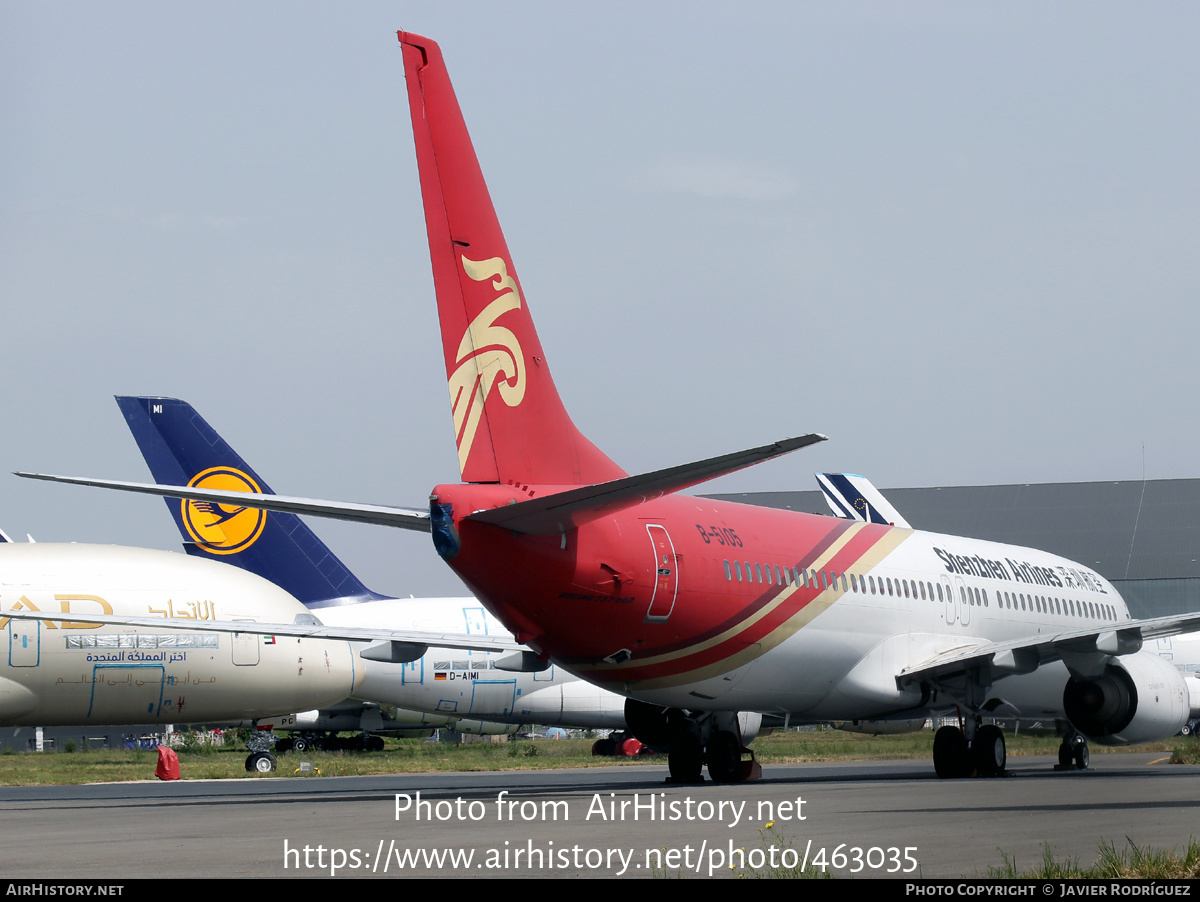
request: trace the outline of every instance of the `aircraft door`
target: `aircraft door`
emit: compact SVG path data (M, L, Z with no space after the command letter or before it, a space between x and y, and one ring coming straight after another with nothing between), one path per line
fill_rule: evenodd
M663 622L668 619L675 604L678 586L678 559L671 539L664 526L656 524L647 524L646 528L652 544L655 563L654 588L649 607L645 618L646 622Z
M419 685L423 684L424 663L425 659L424 656L413 661L401 664L401 685L414 684Z
M105 724L138 722L138 718L157 719L161 714L165 689L165 669L162 665L140 664L98 664L93 667L92 692L87 716L90 723Z
M954 590L949 577L944 575L940 577L940 585L944 594L944 618L947 624L953 624L955 620L955 599Z
M957 614L959 622L964 626L968 625L970 621L970 605L969 596L970 590L961 578L955 576L955 585L957 600Z
M233 633L231 638L232 656L232 663L236 665L249 666L258 665L260 658L260 644L261 639L257 634L241 633Z
M516 680L473 680L473 689L469 713L477 716L482 715L502 718L511 714L515 704Z
M25 621L10 619L8 624L9 640L9 665L15 667L37 667L40 660L40 643L41 621Z
M469 635L488 634L486 618L483 607L463 607L463 613L466 626L466 630Z

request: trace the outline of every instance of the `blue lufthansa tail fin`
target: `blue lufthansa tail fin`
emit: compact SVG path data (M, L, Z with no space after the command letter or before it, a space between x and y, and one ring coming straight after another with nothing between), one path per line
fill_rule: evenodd
M272 581L312 608L384 598L370 591L296 515L262 511L230 505L169 499L165 502L184 540L187 553L233 564ZM157 483L273 493L269 486L187 402L168 398L118 396L116 400Z

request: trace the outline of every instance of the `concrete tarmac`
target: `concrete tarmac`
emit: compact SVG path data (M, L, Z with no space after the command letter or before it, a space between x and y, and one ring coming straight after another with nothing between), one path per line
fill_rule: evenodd
M507 876L733 876L799 860L837 865L837 874L879 877L982 877L1008 853L1022 870L1041 860L1046 843L1057 856L1093 861L1103 840L1181 850L1196 833L1200 798L1200 767L1167 765L1146 754L1093 755L1089 772L1054 772L1050 758L1012 758L1006 779L938 780L929 761L854 762L823 765L767 766L762 781L739 785L667 785L665 767L328 778L308 777L0 788L3 828L0 877L119 879L142 877Z

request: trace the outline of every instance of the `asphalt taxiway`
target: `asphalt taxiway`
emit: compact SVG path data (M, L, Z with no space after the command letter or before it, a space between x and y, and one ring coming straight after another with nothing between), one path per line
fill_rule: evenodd
M740 785L667 785L664 767L615 768L330 778L306 777L0 788L0 813L4 823L0 875L9 878L262 877L315 876L729 876L806 856L839 865L838 874L940 877L984 876L1007 852L1023 868L1039 862L1047 843L1057 856L1093 861L1101 841L1180 849L1195 835L1200 799L1200 766L1171 766L1147 754L1095 755L1087 772L1055 772L1050 758L1012 758L1007 778L939 781L928 761L889 761L765 767L764 780Z

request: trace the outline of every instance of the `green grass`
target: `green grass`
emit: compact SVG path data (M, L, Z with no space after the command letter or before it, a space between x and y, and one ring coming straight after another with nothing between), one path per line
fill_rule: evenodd
M1057 859L1048 845L1044 847L1042 862L1024 871L1018 867L1015 857L1002 853L1003 865L988 869L988 877L998 879L1144 879L1179 880L1200 878L1200 842L1191 840L1182 856L1174 852L1138 846L1127 837L1125 846L1119 849L1111 842L1100 842L1098 858L1089 866L1081 866L1077 859Z
M1180 737L1174 740L1171 750L1171 764L1200 764L1200 737L1193 735L1186 737Z
M279 757L279 769L271 776L292 776L300 761L311 761L322 775L332 776L459 771L494 771L583 767L640 766L666 763L665 755L633 758L592 757L590 739L500 741L476 741L459 745L418 740L388 740L384 752L291 752ZM752 747L763 765L881 759L930 759L933 731L881 737L824 729L799 732L780 732L758 739ZM0 785L65 784L152 779L157 761L156 752L123 750L101 751L82 748L70 753L6 753L0 756ZM183 779L261 778L244 770L246 749L213 748L191 744L179 753ZM1007 735L1009 756L1056 754L1059 741L1054 735L1024 732L1019 736ZM1119 750L1092 747L1092 755L1124 751L1170 751L1168 744L1160 743ZM1199 740L1173 743L1195 755Z

